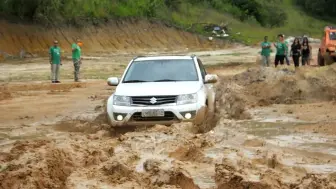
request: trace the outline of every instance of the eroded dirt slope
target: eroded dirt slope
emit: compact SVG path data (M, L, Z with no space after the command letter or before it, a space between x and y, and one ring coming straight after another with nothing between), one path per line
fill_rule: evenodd
M162 50L185 50L186 48L193 49L206 49L220 47L226 45L222 42L210 41L203 37L157 23L141 20L133 20L121 21L112 21L98 27L87 27L82 29L70 28L58 28L48 29L38 26L19 24L14 24L3 21L0 21L0 56L8 55L18 56L22 47L27 52L34 54L41 54L46 55L48 49L54 39L59 40L61 48L67 53L75 39L79 37L84 41L83 52L88 53L96 52L121 53L144 52Z

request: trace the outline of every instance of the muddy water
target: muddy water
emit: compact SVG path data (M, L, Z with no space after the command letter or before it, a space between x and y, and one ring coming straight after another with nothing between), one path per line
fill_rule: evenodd
M216 186L214 178L214 165L207 163L198 162L197 164L190 162L188 158L192 159L195 157L188 157L184 158L184 155L189 156L183 151L178 151L179 147L184 147L187 152L189 147L188 142L193 136L193 134L187 132L182 128L191 126L181 125L177 124L175 127L171 128L164 126L158 126L154 127L154 131L148 132L128 133L124 135L127 139L122 142L122 144L115 147L115 152L118 156L123 157L128 156L130 151L136 154L138 160L135 164L135 171L142 173L146 172L143 164L148 160L155 160L162 163L161 169L168 170L177 165L182 169L188 171L189 175L193 180L195 184L201 188L212 188ZM176 130L180 131L179 134L165 134L165 131L170 131L172 130ZM176 151L177 158L172 155L170 155ZM183 143L187 141L187 145ZM162 134L162 129L165 130ZM171 133L177 133L176 131ZM191 150L190 153L194 153ZM179 155L183 155L180 158Z
M275 186L270 188L286 188L283 183L300 183L301 179L309 173L324 174L336 172L335 136L311 132L298 132L294 129L311 122L301 115L302 121L297 115L296 106L286 107L282 111L271 106L267 107L250 109L251 119L247 120L235 120L239 118L229 118L221 111L227 107L220 107L220 119L215 128L209 132L201 134L195 134L193 126L189 124L175 124L170 127L160 125L144 128L110 128L102 119L104 108L103 98L111 94L111 90L107 90L102 84L97 82L86 88L78 89L67 93L67 98L54 95L43 97L51 101L55 98L61 98L52 106L60 112L60 117L49 118L49 124L44 124L36 119L24 119L20 121L30 123L10 126L2 125L0 132L1 151L0 156L1 165L0 170L0 184L6 188L14 183L26 183L31 184L25 188L35 188L37 182L46 188L57 185L61 188L151 188L213 189L222 183L228 183L243 178L241 182L228 184L229 188L240 188L249 186L253 183L264 182L271 182ZM31 172L51 179L46 181L39 177L25 174ZM312 106L311 111L321 106L321 110L327 109L320 104ZM36 107L30 102L26 102L26 107ZM330 116L323 118L333 120L332 110ZM234 104L238 103L240 98L235 98ZM328 105L329 109L333 109L332 103ZM8 100L9 105L16 100ZM68 106L58 106L61 102ZM223 70L226 74L232 70ZM64 107L68 107L67 111L63 112ZM312 115L326 114L321 112ZM221 181L228 178L229 182ZM44 108L39 110L44 113ZM75 105L71 109L70 104ZM52 166L52 170L47 169Z

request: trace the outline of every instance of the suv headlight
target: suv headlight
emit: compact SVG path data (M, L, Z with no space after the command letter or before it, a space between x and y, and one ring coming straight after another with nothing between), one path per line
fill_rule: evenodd
M131 98L127 96L123 96L115 95L113 97L113 105L124 106L130 106L131 104Z
M188 104L196 103L197 101L197 93L195 93L191 94L179 95L177 98L177 105L181 105Z

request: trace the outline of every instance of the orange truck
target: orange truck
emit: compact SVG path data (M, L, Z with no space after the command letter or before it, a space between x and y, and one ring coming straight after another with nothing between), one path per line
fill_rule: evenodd
M329 65L335 62L336 62L336 29L335 27L327 26L324 29L324 33L322 38L318 53L318 59L317 57L318 63L318 65L321 66Z

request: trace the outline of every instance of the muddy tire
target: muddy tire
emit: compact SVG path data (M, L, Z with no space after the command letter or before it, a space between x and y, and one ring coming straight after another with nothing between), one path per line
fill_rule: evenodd
M214 101L214 106L212 108L208 107L207 108L205 115L205 117L202 123L197 125L197 133L204 133L208 132L213 129L216 125L218 121L218 117L216 110L216 101Z
M318 53L318 65L321 66L325 66L325 64L323 56L322 57L320 50Z
M332 57L327 53L324 57L324 65L331 65L334 61L333 57Z
M110 118L108 114L106 112L106 118L108 125L112 126L112 123Z

